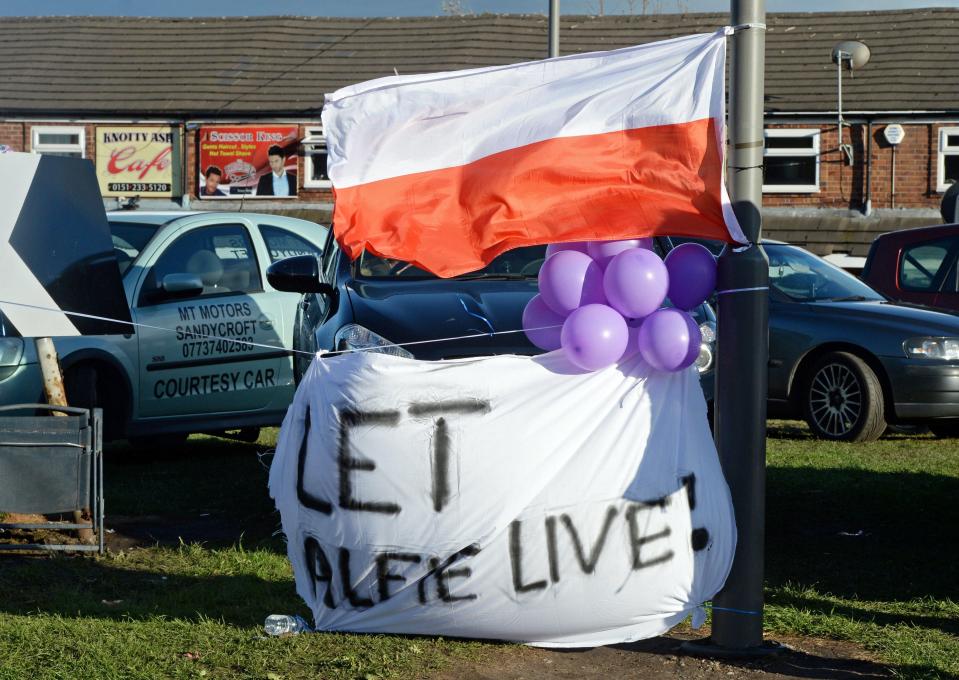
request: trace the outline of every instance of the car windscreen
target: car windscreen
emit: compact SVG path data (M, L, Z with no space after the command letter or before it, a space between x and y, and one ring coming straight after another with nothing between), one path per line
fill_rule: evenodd
M764 248L769 260L769 286L791 300L799 302L828 301L885 300L882 295L857 278L842 269L803 249L783 244L764 244Z
M110 221L109 225L114 249L118 262L121 276L127 271L132 263L158 230L160 226L155 224L120 221Z
M535 279L545 258L546 245L516 248L501 254L484 268L455 277L459 280L484 279ZM431 279L436 277L430 273L403 261L375 256L364 251L352 264L353 277L368 279Z

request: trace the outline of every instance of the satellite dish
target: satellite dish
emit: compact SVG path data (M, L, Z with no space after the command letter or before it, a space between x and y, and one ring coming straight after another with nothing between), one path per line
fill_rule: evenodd
M836 44L832 51L832 63L845 64L851 71L860 68L867 64L871 56L870 49L864 43L857 41L843 41Z

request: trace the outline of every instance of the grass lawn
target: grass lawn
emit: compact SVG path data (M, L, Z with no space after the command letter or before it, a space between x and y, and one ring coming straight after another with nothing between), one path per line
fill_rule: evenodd
M137 456L121 446L107 452L107 522L121 534L135 525L149 544L155 536L160 545L124 549L99 558L0 556L0 678L330 678L399 678L424 675L456 658L480 659L497 651L492 645L428 638L321 634L275 639L261 635L263 619L269 613L308 613L294 591L282 536L274 535L279 522L266 492L267 471L258 454L271 446L277 433L267 430L256 445L194 436L186 452ZM819 443L790 423L776 423L770 428L767 515L767 629L770 634L807 635L857 642L905 677L959 676L959 510L959 442L896 436L866 446ZM207 537L203 545L190 542L191 533ZM176 544L176 530L188 541Z
M851 640L864 645L907 677L959 677L959 474L959 440L938 440L929 436L910 437L894 435L870 444L833 444L812 439L807 430L793 423L775 423L768 440L767 533L767 604L765 622L767 631Z

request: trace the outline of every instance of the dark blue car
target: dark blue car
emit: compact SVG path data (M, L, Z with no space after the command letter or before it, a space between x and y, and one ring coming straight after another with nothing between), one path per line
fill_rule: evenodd
M545 256L545 246L518 248L500 255L484 269L444 280L404 262L385 259L365 253L352 263L330 236L321 262L309 256L292 258L275 263L267 274L274 288L304 293L295 323L294 348L310 352L358 349L383 352L419 359L434 360L507 354L534 355L542 351L530 343L521 329L522 313L529 300L538 292L537 276ZM697 363L707 401L712 401L715 315L707 304L693 311L705 339ZM298 381L313 359L300 353L295 360L295 376Z
M806 250L786 243L767 240L762 244L769 262L769 345L768 406L770 417L803 418L818 437L844 441L871 441L881 436L889 426L927 426L936 436L947 438L959 437L959 316L916 305L891 301L859 279ZM701 242L718 254L724 245L714 242Z

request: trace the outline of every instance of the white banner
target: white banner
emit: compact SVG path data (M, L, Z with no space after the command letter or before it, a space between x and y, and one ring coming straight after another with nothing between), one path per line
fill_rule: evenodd
M430 362L362 352L314 360L284 421L270 475L270 489L280 513L299 594L308 602L320 630L422 634L513 640L545 646L589 646L624 642L659 635L693 612L698 625L704 603L723 586L732 561L736 539L732 505L707 424L705 403L695 370L671 374L654 372L638 357L605 370L584 374L571 366L560 351L537 357L510 356Z

